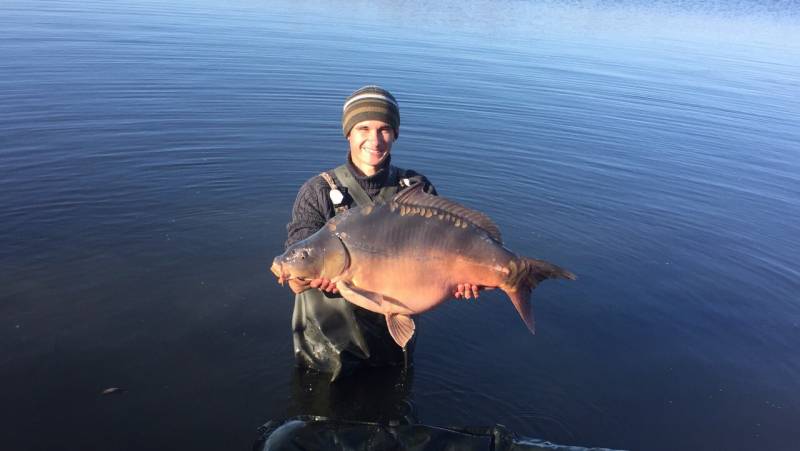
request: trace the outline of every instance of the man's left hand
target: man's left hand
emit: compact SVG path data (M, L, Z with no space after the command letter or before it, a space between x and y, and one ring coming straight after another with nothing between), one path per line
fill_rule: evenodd
M479 290L482 288L473 284L458 284L454 296L457 299L470 299L474 297L476 300L479 296Z

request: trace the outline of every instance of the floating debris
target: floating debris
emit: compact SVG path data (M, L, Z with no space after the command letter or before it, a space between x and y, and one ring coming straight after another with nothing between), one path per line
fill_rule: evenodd
M103 395L120 394L126 391L122 388L118 387L110 387L105 389L100 393Z

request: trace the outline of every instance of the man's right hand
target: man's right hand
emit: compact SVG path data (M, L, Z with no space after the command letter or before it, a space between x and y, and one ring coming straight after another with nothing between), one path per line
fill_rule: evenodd
M338 293L335 283L332 283L329 279L323 278L317 278L319 279L303 280L292 279L288 281L289 285L293 292L298 294L312 288L317 288L322 291L334 294Z

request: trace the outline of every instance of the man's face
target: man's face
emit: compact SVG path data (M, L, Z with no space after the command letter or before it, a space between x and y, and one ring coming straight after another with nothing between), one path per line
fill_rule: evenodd
M378 120L370 120L356 123L347 138L350 144L350 153L353 163L363 172L368 175L375 172L376 169L381 166L389 154L395 138L394 129L388 124Z

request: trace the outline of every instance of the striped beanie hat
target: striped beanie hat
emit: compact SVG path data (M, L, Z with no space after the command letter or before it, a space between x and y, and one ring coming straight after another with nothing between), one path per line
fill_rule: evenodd
M399 134L400 117L398 103L391 93L380 87L375 85L368 85L357 90L350 95L345 102L343 107L342 124L344 134L346 138L352 129L357 123L368 120L380 120L390 125L394 130L396 139Z

